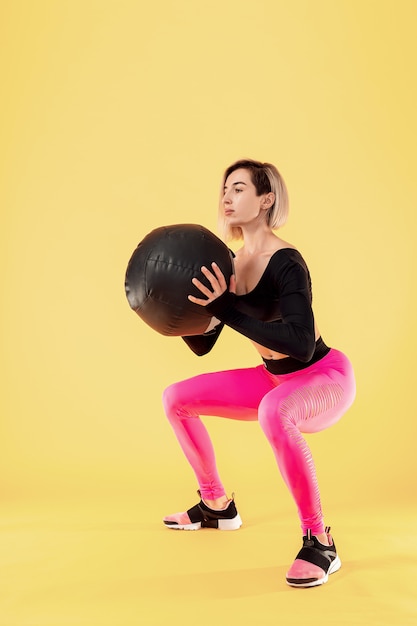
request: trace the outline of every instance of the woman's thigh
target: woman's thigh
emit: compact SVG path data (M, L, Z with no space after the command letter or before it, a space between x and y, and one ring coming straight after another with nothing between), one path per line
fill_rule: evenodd
M279 377L281 382L275 389L270 391L264 398L260 410L260 422L279 419L282 423L289 422L296 426L300 432L311 433L318 432L336 423L351 405L355 396L355 382L351 364L344 354L332 349L328 355L315 364L304 370Z
M266 372L264 366L261 365L253 368L246 368L203 374L172 384L165 390L163 401L168 414L172 411L186 412L191 416L206 415L224 417L239 420L254 421L258 419L258 406L264 396L274 387L274 383Z

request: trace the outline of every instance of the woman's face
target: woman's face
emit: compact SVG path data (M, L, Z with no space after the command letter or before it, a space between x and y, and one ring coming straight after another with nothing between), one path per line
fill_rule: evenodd
M266 195L258 196L249 171L245 169L237 169L229 175L225 182L224 191L222 202L225 218L229 226L234 227L238 227L262 220L265 218L267 206L264 206Z

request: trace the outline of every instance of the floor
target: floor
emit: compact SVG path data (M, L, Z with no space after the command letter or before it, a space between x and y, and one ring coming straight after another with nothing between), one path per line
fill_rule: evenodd
M0 626L161 626L167 624L230 625L314 624L383 626L387 625L404 626L417 624L417 548L415 511L395 508L385 511L335 511L335 539L343 565L323 587L305 590L289 588L285 583L285 573L299 547L289 516L267 505L260 515L258 503L248 502L238 506L245 525L237 532L208 531L176 532L164 528L160 521L163 513L160 504L150 499L145 520L140 506L131 498L94 499L90 497L63 501L56 498L43 501L29 498L3 503L0 512L0 551L1 557Z

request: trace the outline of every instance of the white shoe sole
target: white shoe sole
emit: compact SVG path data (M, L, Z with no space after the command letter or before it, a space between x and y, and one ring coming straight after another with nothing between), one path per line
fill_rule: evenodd
M317 586L323 585L328 581L329 575L337 571L341 568L341 561L338 555L331 564L328 571L323 578L308 582L304 583L300 583L290 582L287 579L287 584L293 587L307 588Z
M230 531L239 529L242 525L242 521L239 514L231 519L218 519L218 527L214 530L219 530ZM179 530L186 530L190 531L204 529L207 527L202 527L201 522L185 524L184 525L176 524L165 524L168 529Z

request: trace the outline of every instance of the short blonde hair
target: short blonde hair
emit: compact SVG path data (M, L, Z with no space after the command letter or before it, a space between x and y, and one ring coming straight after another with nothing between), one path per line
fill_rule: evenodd
M244 169L249 171L258 196L272 192L274 193L275 197L274 203L268 211L266 217L268 226L272 229L277 229L285 224L288 218L289 206L288 192L284 181L281 175L275 166L269 163L264 163L250 159L241 159L232 164L225 170L220 191L219 212L218 221L219 231L225 241L240 239L242 238L242 232L240 227L231 227L226 224L222 203L222 199L224 192L224 186L231 173L239 169Z

